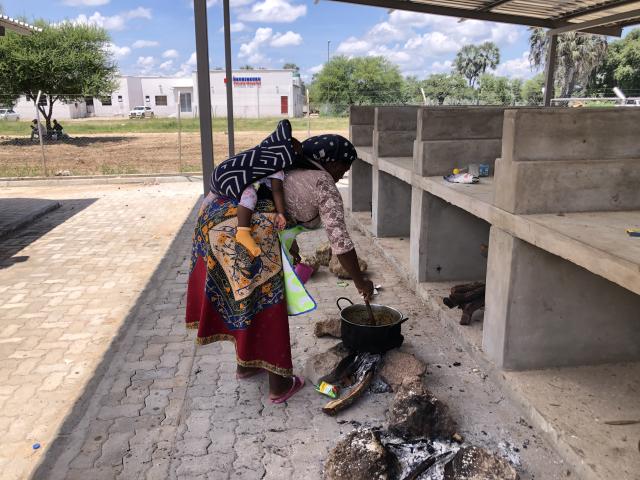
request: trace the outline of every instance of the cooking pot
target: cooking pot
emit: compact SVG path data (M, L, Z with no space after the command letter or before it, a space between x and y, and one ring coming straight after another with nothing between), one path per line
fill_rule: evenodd
M336 302L341 314L341 334L343 343L348 349L358 352L383 353L391 349L396 348L402 345L404 338L401 333L401 324L408 320L402 313L395 309L383 305L371 304L375 324L372 325L366 305L355 304L347 298L341 297ZM343 308L340 301L349 302L350 306Z

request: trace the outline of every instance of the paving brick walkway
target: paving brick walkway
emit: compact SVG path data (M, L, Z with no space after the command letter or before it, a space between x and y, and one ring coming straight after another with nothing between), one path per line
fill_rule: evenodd
M265 376L238 382L235 377L235 356L231 343L194 347L194 333L186 331L182 321L194 211L185 227L178 228L193 204L198 190L186 184L140 187L127 194L110 187L99 187L100 199L33 241L18 255L29 255L29 260L1 271L1 301L17 305L13 318L35 314L40 316L6 324L6 313L0 313L1 328L8 328L6 338L15 338L12 352L45 352L36 357L13 358L5 370L3 349L2 389L3 408L0 441L3 471L12 455L25 468L33 466L40 457L44 457L33 477L52 479L320 479L323 459L339 436L359 424L381 426L392 394L370 394L336 418L326 417L320 410L326 399L307 387L284 406L269 403ZM567 468L534 430L525 425L520 412L482 372L449 331L429 312L364 236L354 233L359 250L367 258L375 281L386 286L377 301L399 308L411 318L403 327L407 340L403 348L429 363L427 382L431 390L449 405L466 439L494 450L506 449L521 462L522 480L566 478ZM336 315L335 299L340 296L356 297L352 284L343 289L327 271L321 271L309 285L319 305L317 312L290 320L294 368L300 373L308 356L329 348L337 341L313 337L314 321ZM321 231L302 235L301 249L308 251L325 236ZM24 365L32 365L33 379L15 380ZM42 285L52 285L54 297L37 294ZM45 448L31 454L31 442L42 441ZM59 412L53 421L39 419L53 409ZM43 257L49 256L61 262L54 268ZM22 414L25 407L33 412L26 424ZM158 239L149 230L167 232ZM43 330L57 332L43 338ZM152 213L144 206L158 205ZM42 324L59 324L44 330Z

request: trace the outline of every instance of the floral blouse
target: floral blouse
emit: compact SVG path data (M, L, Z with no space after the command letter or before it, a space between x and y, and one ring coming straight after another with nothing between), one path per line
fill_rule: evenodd
M345 221L343 201L339 191L331 175L325 171L317 170L306 170L300 169L287 172L284 183L285 205L288 213L304 226L308 228L317 228L322 224L325 229L334 254L340 255L348 252L355 248L354 244L348 233Z

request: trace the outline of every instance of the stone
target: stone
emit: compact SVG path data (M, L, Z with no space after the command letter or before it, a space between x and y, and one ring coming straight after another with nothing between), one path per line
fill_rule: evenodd
M397 350L391 350L384 356L384 363L379 373L381 378L396 392L405 379L410 378L421 377L426 371L426 364L411 354Z
M336 275L341 279L351 279L351 277L348 273L343 267L336 256L332 256L330 260L329 265L329 270ZM358 258L359 266L361 272L367 271L368 265L366 261L361 258Z
M318 385L320 378L332 372L338 364L341 361L351 353L349 351L341 342L324 352L318 353L309 357L305 365L304 372L305 378L313 384Z
M321 337L328 336L336 338L341 338L341 318L333 318L316 322L314 329L314 333L316 337Z
M388 420L388 431L407 440L424 438L433 439L449 439L456 432L456 425L450 416L447 405L436 398L425 388L419 377L405 379L398 390L389 409Z
M316 255L306 256L303 255L301 258L301 263L302 263L309 266L313 269L313 273L315 273L319 270L320 266L320 262L317 257Z
M324 480L387 480L390 474L389 467L391 456L380 441L378 432L371 429L357 429L350 433L336 445L329 455L325 463Z
M474 446L462 447L456 454L451 461L445 465L444 474L444 480L518 480L519 476L514 467L506 460L493 454L482 448Z
M332 252L331 247L329 242L326 242L319 245L316 249L315 256L321 266L327 266L328 268L332 256Z

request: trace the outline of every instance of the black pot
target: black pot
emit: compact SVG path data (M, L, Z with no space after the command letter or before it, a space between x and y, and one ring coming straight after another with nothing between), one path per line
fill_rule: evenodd
M384 324L380 325L369 325L369 315L366 305L356 305L347 298L342 297L337 300L337 305L341 313L341 334L343 343L349 350L357 352L382 353L402 345L404 338L401 333L401 324L408 320L402 313L395 309L382 305L371 304L371 308L376 319L382 319ZM350 306L342 308L340 304L342 300L349 302Z

